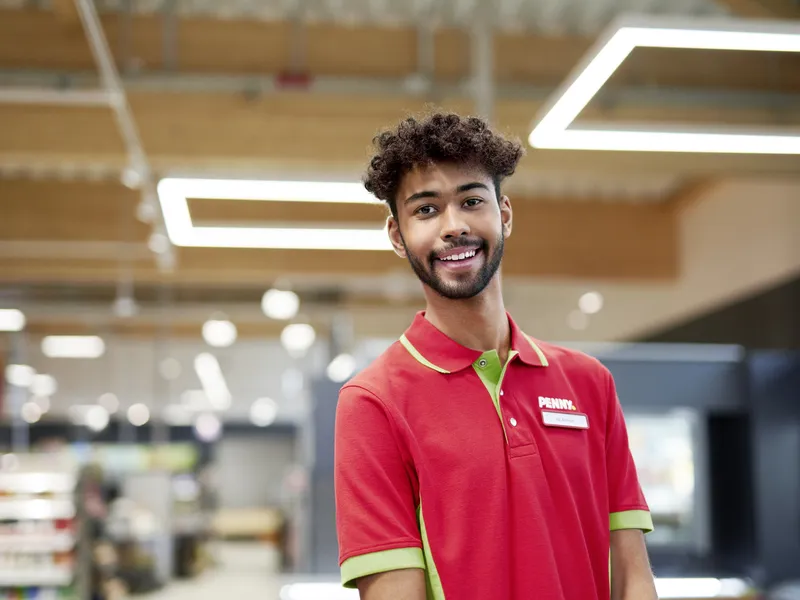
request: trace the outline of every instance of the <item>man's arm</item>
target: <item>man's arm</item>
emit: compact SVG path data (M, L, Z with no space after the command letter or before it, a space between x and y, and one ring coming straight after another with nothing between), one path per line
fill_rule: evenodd
M421 569L405 569L386 572L362 578L357 581L357 585L361 600L426 600L426 593L425 572Z
M653 577L642 530L623 529L610 532L611 560L611 600L658 600Z
M337 526L343 584L349 588L358 588L362 599L377 600L394 599L423 600L425 596L425 563L421 536L417 515L418 502L414 490L415 473L412 462L387 406L373 393L354 385L348 385L341 390L336 415L334 470Z

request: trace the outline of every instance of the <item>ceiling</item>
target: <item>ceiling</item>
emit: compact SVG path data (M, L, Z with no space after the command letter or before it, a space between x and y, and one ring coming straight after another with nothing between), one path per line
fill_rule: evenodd
M710 0L673 0L669 2L658 0L531 0L412 0L405 2L391 2L385 0L106 0L97 0L99 11L109 12L131 10L134 14L158 14L173 12L180 16L240 20L281 20L300 18L304 20L353 24L375 24L395 26L426 24L441 27L465 27L480 19L482 23L490 22L500 30L521 30L550 34L577 33L594 34L607 24L614 15L623 11L698 16L720 15L727 12L724 4ZM28 0L1 0L0 7L21 8L31 4ZM43 8L52 4L46 0L35 3Z
M119 73L143 155L134 157L112 109L84 99L100 87L95 62L72 0L0 0L0 199L0 303L24 307L32 335L98 329L141 338L156 335L167 319L173 337L198 338L200 323L216 310L237 318L242 337L275 338L283 325L261 316L258 298L271 285L291 286L302 296L304 317L325 331L337 315L351 314L359 337L391 338L422 303L421 290L403 262L388 252L174 248L170 261L147 246L162 229L158 219L142 219L141 205L155 201L145 185L132 190L121 183L134 158L143 158L156 180L167 175L185 175L355 181L360 177L374 132L432 104L463 112L475 112L475 22L492 23L495 32L492 61L493 123L506 133L525 139L535 114L614 16L628 12L696 16L733 15L790 18L800 13L767 0L547 0L459 1L311 0L261 1L145 0L97 2L101 25ZM506 189L514 202L516 234L509 243L504 275L510 298L549 339L571 339L578 335L612 340L636 334L624 315L637 313L637 328L650 318L637 308L636 299L676 285L684 269L680 220L686 207L730 177L794 178L800 170L798 157L786 156L529 150ZM800 124L800 59L688 51L680 62L670 52L636 51L582 116L607 120L789 125ZM380 226L386 217L382 207L222 201L190 202L194 217L211 223L232 218L255 225L270 221L352 223ZM565 318L583 291L605 287L612 290L620 312L615 324L576 334ZM134 296L141 307L137 316L122 318L111 307L118 296Z

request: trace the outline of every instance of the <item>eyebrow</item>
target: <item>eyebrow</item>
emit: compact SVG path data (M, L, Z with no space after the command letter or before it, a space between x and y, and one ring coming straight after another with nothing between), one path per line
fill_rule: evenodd
M479 182L471 182L458 186L455 191L457 195L475 189L483 189L490 192L489 188L486 184ZM423 198L439 198L441 193L433 191L421 191L410 196L405 200L405 204L407 204Z

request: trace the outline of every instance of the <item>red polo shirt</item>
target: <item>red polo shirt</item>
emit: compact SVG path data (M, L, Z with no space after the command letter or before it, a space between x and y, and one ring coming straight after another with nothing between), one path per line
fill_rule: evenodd
M336 509L343 583L352 588L359 577L395 569L420 568L426 571L429 600L609 600L609 533L611 529L653 529L629 449L626 429L611 374L598 361L581 353L534 340L522 333L511 318L511 353L503 365L496 351L481 352L465 348L441 333L419 313L402 338L341 389L336 419L335 470Z

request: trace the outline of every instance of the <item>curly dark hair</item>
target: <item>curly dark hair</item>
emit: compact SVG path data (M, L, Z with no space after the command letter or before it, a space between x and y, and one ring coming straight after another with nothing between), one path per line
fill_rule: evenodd
M523 146L516 140L505 137L490 128L486 121L476 117L464 117L454 113L443 113L437 112L420 119L410 117L400 122L396 129L382 132L373 139L375 151L363 180L366 189L375 196L389 205L392 215L396 217L396 195L402 178L416 167L445 162L476 165L484 169L493 181L498 200L500 196L500 183L507 177L513 174L524 152Z

